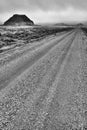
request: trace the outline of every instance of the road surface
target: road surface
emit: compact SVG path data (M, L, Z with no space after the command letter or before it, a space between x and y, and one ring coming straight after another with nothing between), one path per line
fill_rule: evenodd
M34 47L28 48L28 46L24 52L17 56L17 55L12 59L8 62L2 66L0 66L0 130L87 130L87 39L83 31L79 29L74 30L66 33L61 33L61 35L57 35L47 41L42 42L40 46L39 42L38 45Z

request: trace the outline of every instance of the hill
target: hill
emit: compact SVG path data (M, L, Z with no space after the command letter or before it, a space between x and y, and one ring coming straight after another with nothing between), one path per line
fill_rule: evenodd
M15 26L20 26L23 25L21 26L28 25L34 25L34 22L25 15L21 15L15 14L5 22L4 25Z

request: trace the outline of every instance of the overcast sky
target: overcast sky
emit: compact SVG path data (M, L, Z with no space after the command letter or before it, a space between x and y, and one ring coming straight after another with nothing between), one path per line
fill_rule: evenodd
M87 19L87 0L0 0L0 21L4 22L6 20L11 16L16 13L21 14L25 14L30 18L36 23L53 22L66 22L71 21L69 22L78 21L76 22L86 21Z

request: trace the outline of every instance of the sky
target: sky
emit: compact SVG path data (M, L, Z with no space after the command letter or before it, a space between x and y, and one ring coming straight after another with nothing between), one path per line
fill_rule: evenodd
M87 21L87 0L0 0L0 21L3 22L5 21L14 14L25 14L32 20L36 23L52 23L69 22L80 22Z

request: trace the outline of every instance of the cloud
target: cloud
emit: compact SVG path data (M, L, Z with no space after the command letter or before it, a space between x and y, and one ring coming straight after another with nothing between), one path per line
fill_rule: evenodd
M52 23L57 22L55 23L60 22L81 22L87 20L87 12L83 10L72 8L74 7L67 7L67 8L56 11L54 10L44 11L39 9L35 11L29 11L31 12L27 11L23 10L25 11L15 11L15 13L23 14L21 13L23 13L27 15L27 16L33 20L34 20L35 23L48 23L46 22ZM3 22L4 21L10 17L14 14L14 12L9 12L11 13L5 13L1 15L0 16L0 20L1 18Z
M26 14L31 18L37 23L38 22L53 22L70 21L82 21L87 20L87 0L84 0L84 2L81 0L0 0L0 18L3 22L4 21L9 18L9 17L15 13L21 13Z
M0 12L4 12L9 11L9 12L13 10L15 11L16 10L20 10L24 9L29 10L34 10L38 9L45 10L50 10L50 9L54 10L58 9L65 8L68 6L71 6L81 8L85 8L86 10L87 4L87 0L84 0L84 3L83 0L0 0Z

